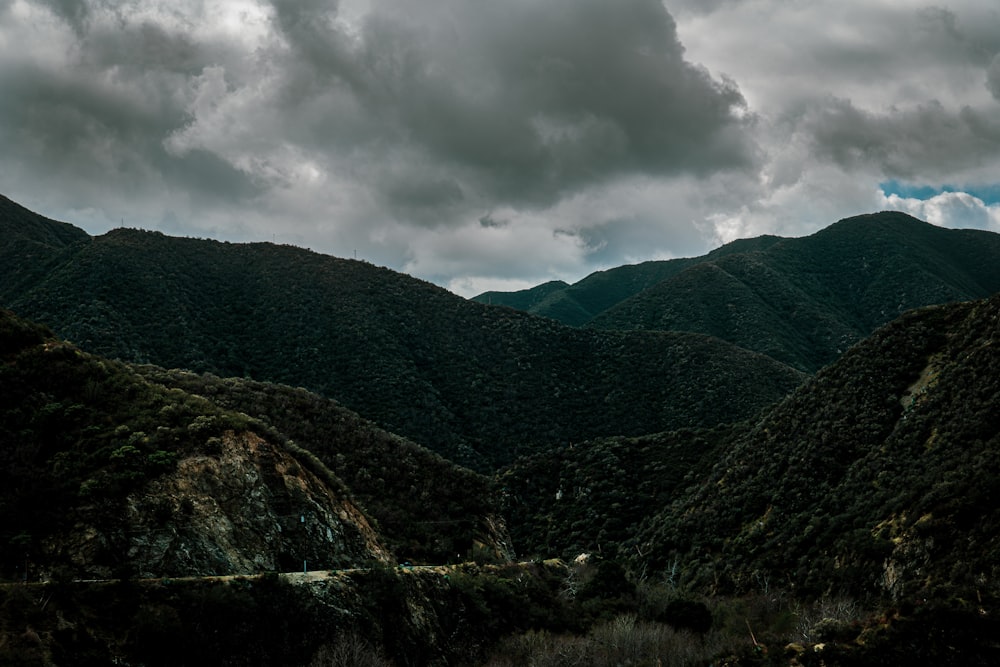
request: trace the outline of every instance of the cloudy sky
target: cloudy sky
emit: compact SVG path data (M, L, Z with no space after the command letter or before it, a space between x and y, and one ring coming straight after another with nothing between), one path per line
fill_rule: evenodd
M1000 9L995 0L951 0L944 4L891 0L420 0L0 0L0 192L34 210L99 234L122 224L187 236L291 243L338 256L363 258L437 283L467 297L488 289L517 289L552 279L577 280L594 270L650 259L697 255L734 238L764 234L807 235L849 214L900 209L939 225L1000 230Z

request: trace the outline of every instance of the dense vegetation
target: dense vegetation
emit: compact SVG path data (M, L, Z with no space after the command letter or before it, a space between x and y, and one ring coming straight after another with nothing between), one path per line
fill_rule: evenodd
M381 429L338 404L303 389L236 378L225 378L141 365L135 369L152 382L208 398L216 405L253 416L320 459L350 490L354 499L376 522L380 534L400 561L441 564L460 558L505 558L509 550L498 505L494 502L489 479L454 464L424 448Z
M124 546L115 536L124 536L122 511L125 496L150 480L173 469L179 456L203 448L207 440L229 429L251 429L256 427L245 415L224 411L205 399L151 385L124 364L87 355L68 343L55 339L49 331L0 310L0 489L0 578L24 578L24 567L52 569L51 541L80 522L89 523L108 536L106 546L92 558L111 567L127 566Z
M917 310L892 323L819 374L757 423L737 434L710 474L645 525L637 541L650 568L663 569L675 561L691 585L722 591L749 590L768 582L806 596L832 592L859 597L882 597L894 600L945 599L995 599L1000 538L1000 468L996 454L1000 444L1000 296L987 301Z
M58 261L60 255L77 244L87 242L90 238L84 231L66 223L50 220L25 209L0 194L0 266L3 270L4 277L0 282L0 304L4 304L12 295L42 279L51 264Z
M531 305L527 310L591 328L691 331L713 335L751 350L759 351L807 372L815 372L876 329L910 308L987 297L1000 289L1000 235L982 231L942 229L899 213L886 212L845 219L809 237L792 239L769 237L737 241L700 258L650 263L594 274L574 285L547 293L544 303L558 303L567 299L586 304L587 317L562 318L559 311ZM486 294L493 303L519 304L518 295Z
M667 326L708 331L811 370L909 305L963 299L999 289L996 235L940 230L893 213L849 219L807 239L765 237L726 246L706 258L621 267L572 286L551 284L517 295L517 307L620 330L577 329L503 307L473 304L392 271L271 244L233 245L121 229L96 239L0 199L0 298L68 332L81 348L7 311L0 311L0 580L0 663L16 665L205 664L666 665L990 665L1000 663L1000 462L1000 298L910 310L811 376L702 334L623 330ZM125 518L155 524L164 544L181 549L182 502L149 497L190 463L217 458L222 440L231 448L273 446L261 456L288 473L263 480L256 507L269 512L309 484L346 501L334 511L372 525L401 562L480 562L447 568L393 567L367 555L337 560L317 537L307 558L345 568L325 578L264 575L223 580L131 580L136 549ZM69 563L84 560L123 577L116 583L81 584ZM452 460L499 471L491 481ZM213 478L255 478L260 467ZM138 365L95 356L89 349L145 363ZM592 554L570 564L540 559ZM528 562L502 562L514 550Z
M801 381L802 375L778 362L703 335L654 332L617 332L576 329L509 309L472 303L422 281L362 262L337 259L288 246L222 243L119 228L103 236L52 249L52 258L19 281L0 273L0 303L42 324L88 351L123 360L301 386L335 400L382 426L467 466L486 471L536 447L549 447L601 436L638 435L684 427L707 426L747 418L783 396ZM17 219L21 236L30 236L34 225L25 215ZM49 248L48 227L43 225L35 242Z
M0 577L22 576L26 557L35 570L57 566L51 549L41 549L52 537L85 520L98 520L109 540L98 560L121 558L125 548L110 537L124 537L122 504L128 494L173 467L180 456L203 451L225 430L250 429L284 446L342 497L355 498L376 521L380 534L400 560L437 563L470 559L504 560L510 551L502 519L493 503L488 480L381 429L336 404L301 389L237 379L226 380L148 366L137 367L96 358L54 338L49 331L0 310L0 458L0 482L5 490L0 505L0 562L6 566Z
M163 580L85 585L70 583L0 587L0 662L7 666L136 664L170 667L187 665L349 667L470 663L480 658L503 635L535 626L562 632L586 619L573 617L573 603L559 596L565 569L559 565L539 565L491 569L461 568L446 573L373 569L340 574L314 585L292 583L277 575L194 581Z
M641 522L670 503L690 485L708 472L736 427L726 426L713 429L687 429L634 438L617 437L586 442L521 458L497 475L497 488L518 554L555 555L570 558L582 553L599 553L606 558L625 559L634 555L633 537Z
M532 288L515 292L502 292L490 291L474 297L474 301L507 306L552 319L574 326L582 326L612 307L698 264L731 254L763 250L782 239L772 236L762 236L751 239L741 239L725 245L700 258L683 258L661 261L650 261L596 272L571 285L558 281L549 282Z

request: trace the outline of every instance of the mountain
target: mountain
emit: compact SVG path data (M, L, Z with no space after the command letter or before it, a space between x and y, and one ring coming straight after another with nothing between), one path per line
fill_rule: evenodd
M349 487L353 501L370 517L383 541L399 561L441 564L458 559L509 561L513 548L488 478L456 465L421 446L384 430L331 400L298 388L237 378L223 378L145 365L132 368L147 380L170 389L209 398L216 406L250 415L289 439L286 446L305 456L315 457Z
M7 664L382 664L612 664L991 665L1000 660L1000 588L996 583L1000 535L1000 297L908 310L808 378L767 357L702 334L580 329L505 308L472 303L393 272L285 246L226 244L120 229L96 239L6 205L4 255L18 275L0 273L2 301L35 310L73 332L80 347L8 311L0 311L0 662ZM709 285L727 295L737 274L748 299L763 298L759 285L785 285L771 296L797 300L830 333L869 326L913 295L947 299L989 283L992 236L940 233L906 218L875 217L884 247L865 239L872 220L852 219L803 240L766 239L678 271L667 280ZM380 427L386 421L420 433L425 442L499 469L494 483ZM118 350L121 357L237 376L229 377L107 359L91 349ZM795 339L794 317L761 340ZM832 285L830 256L841 258L842 284ZM483 565L508 558L512 547L532 560ZM857 273L858 257L871 259L872 275ZM410 556L426 567L388 566ZM360 417L339 395L366 406ZM910 292L893 291L895 271ZM590 553L567 563L542 559ZM263 379L289 378L297 388Z
M147 558L143 550L167 550L170 542L190 542L181 529L150 524L150 516L163 523L179 506L206 517L244 513L267 525L252 528L272 539L274 531L288 530L300 516L286 512L292 500L272 492L263 493L271 506L218 506L217 498L261 497L260 482L269 487L315 485L307 471L312 470L329 489L313 489L310 494L332 494L350 506L338 514L362 522L368 535L376 533L382 560L388 551L401 561L444 563L457 558L508 561L511 549L504 522L492 497L489 480L378 427L332 401L298 388L233 378L224 379L150 366L131 366L90 356L52 337L49 331L0 311L0 350L5 350L0 434L5 445L7 489L14 493L0 499L0 506L9 510L9 529L0 534L1 543L35 547L51 539L40 537L69 529L54 518L31 519L34 512L116 514L99 520L112 523L127 515L130 536L154 535L152 544L128 543L129 566L162 574L201 572L211 564L169 557ZM262 566L233 557L210 566L220 571L247 572L262 569L295 569L300 561L266 559ZM98 489L111 493L94 507L66 508L91 498ZM81 554L66 546L75 561L102 561L90 546ZM68 361L37 354L39 344L46 350L65 350ZM40 562L62 562L47 547L35 557ZM301 469L305 481L289 481L287 470ZM263 460L285 471L277 478ZM127 495L140 485L143 498ZM329 558L313 558L318 565Z
M709 473L642 526L635 543L650 569L665 569L676 563L690 584L717 591L752 590L767 581L801 595L839 594L899 601L978 599L995 611L999 593L995 577L1000 547L1000 384L1000 295L988 300L915 310L894 321L819 373L761 418L719 445L721 454Z
M518 459L496 478L515 541L530 553L597 554L626 563L630 574L650 588L648 605L665 595L660 618L672 607L689 616L698 608L690 600L706 600L718 629L738 620L745 632L743 648L720 649L711 664L746 665L875 665L884 664L991 665L1000 660L1000 589L996 577L1000 540L1000 295L981 301L928 307L908 312L844 354L759 418L709 430L688 430L631 438L601 439Z
M496 477L497 492L518 553L531 556L552 555L570 559L582 554L596 552L610 559L629 561L634 554L633 536L642 522L671 503L695 481L707 474L739 425L727 425L708 429L686 429L631 438L617 437L588 441L519 458L501 470Z
M508 309L475 304L430 284L368 263L334 258L290 246L224 243L118 228L97 238L75 236L36 265L24 259L25 277L14 280L0 273L0 303L25 317L46 324L60 336L95 354L135 362L300 386L333 399L362 416L466 466L486 471L513 459L518 453L601 436L640 434L744 419L787 394L804 376L785 365L708 336L684 333L582 330ZM4 223L35 243L51 243L49 224L21 215Z
M516 544L528 554L556 553L565 557L592 551L632 562L636 572L683 572L687 582L705 592L747 592L766 580L806 597L836 592L861 598L913 599L952 586L969 588L991 575L1000 547L1000 467L994 462L1000 439L1000 295L981 301L930 307L905 313L814 376L758 419L711 429L689 429L634 438L599 439L519 458L496 478Z
M490 650L516 665L573 654L589 665L686 655L681 664L996 664L999 597L994 578L1000 523L997 464L1000 296L985 301L922 309L904 315L827 367L759 419L726 427L584 443L556 452L541 452L521 462L546 485L558 480L547 514L577 522L546 533L553 545L567 537L596 535L596 548L629 565L637 586L614 561L509 565L501 568L353 569L352 563L384 562L384 551L339 478L264 421L219 406L222 401L252 406L266 418L277 418L291 402L290 420L307 419L325 400L297 395L299 390L123 364L91 356L6 312L0 314L0 397L2 576L16 579L26 550L29 577L53 576L54 583L0 586L0 658L14 664L108 664L115 657L139 664L185 664L210 657L217 664L328 664L335 655L376 656L383 651L399 664L466 664L473 655L485 662ZM177 581L163 573L212 573L285 564L303 552L311 563L352 568L346 573ZM68 575L153 574L148 581L90 585L67 581ZM697 637L666 627L697 620ZM324 432L340 415L317 418L317 431ZM510 484L509 494L536 491ZM529 632L501 642L507 632ZM364 436L348 436L347 448Z
M984 231L942 229L900 213L885 212L845 219L809 237L790 239L765 237L752 244L731 244L701 258L621 268L612 276L597 274L548 297L551 301L599 280L627 284L617 293L607 286L602 293L626 298L606 300L590 311L590 319L572 321L592 328L691 331L713 335L745 348L761 352L810 373L833 361L849 347L908 309L932 304L984 298L1000 290L1000 235ZM658 276L648 281L636 280L636 276ZM493 295L494 304L501 301L500 295Z
M474 301L496 305L504 305L575 326L582 326L613 306L697 264L730 254L762 250L782 239L774 236L762 236L757 238L737 240L715 250L701 258L684 258L662 261L653 261L619 267L593 273L573 285L569 285L561 281L552 281L529 289L513 292L490 291L474 297Z
M66 223L54 221L39 215L0 195L0 238L4 239L0 247L0 266L4 267L5 276L0 287L4 300L7 292L15 293L41 278L52 261L56 260L63 251L76 244L89 240L89 236L84 231Z
M107 577L124 573L152 576L225 574L294 569L308 559L317 569L390 560L390 555L343 483L314 457L307 456L244 414L221 409L203 397L151 384L127 365L91 356L56 338L46 330L0 310L0 561L2 578Z

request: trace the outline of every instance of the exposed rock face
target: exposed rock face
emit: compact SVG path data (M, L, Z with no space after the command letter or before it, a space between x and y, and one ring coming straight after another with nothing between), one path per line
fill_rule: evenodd
M345 498L339 497L289 453L254 434L226 432L223 437L213 440L208 454L180 459L176 471L153 481L128 497L125 512L129 566L138 577L242 574L262 571L341 568L391 560L362 512Z
M503 517L498 515L487 515L481 520L480 525L481 534L474 544L474 549L478 549L490 554L497 562L513 562L515 558L515 551Z

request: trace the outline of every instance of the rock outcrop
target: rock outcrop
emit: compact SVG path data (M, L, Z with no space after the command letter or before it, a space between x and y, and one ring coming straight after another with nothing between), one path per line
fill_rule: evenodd
M307 569L335 569L390 562L390 555L362 512L350 501L324 483L289 452L254 433L226 431L221 437L211 439L203 452L179 459L175 471L152 480L126 497L123 522L110 531L80 523L60 545L53 545L71 561L74 570L99 578L116 575L112 567L95 564L109 561L94 554L108 551L112 543L122 550L130 575L144 578L244 574L268 571L293 571Z

